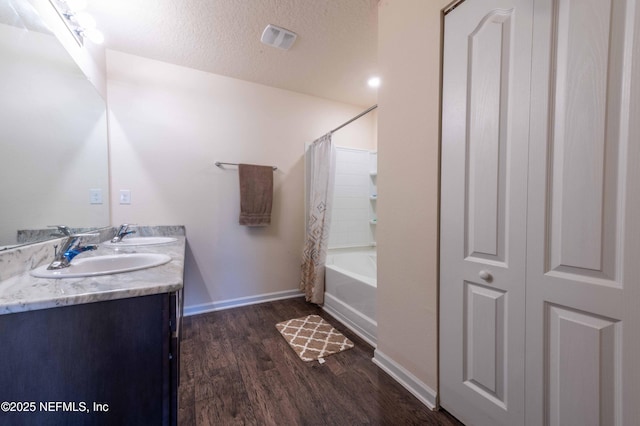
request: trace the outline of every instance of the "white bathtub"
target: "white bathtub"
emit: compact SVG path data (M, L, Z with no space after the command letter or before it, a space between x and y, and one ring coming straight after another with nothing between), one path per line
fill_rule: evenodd
M327 256L325 280L325 300L323 309L333 316L374 347L376 346L377 326L376 313L377 287L376 283L377 271L375 249L346 249L330 250Z

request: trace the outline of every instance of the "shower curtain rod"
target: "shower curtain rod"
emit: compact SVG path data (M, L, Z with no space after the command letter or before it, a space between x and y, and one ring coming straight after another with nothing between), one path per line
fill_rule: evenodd
M329 132L330 133L336 132L337 131L356 120L370 112L378 107L377 103L356 116Z

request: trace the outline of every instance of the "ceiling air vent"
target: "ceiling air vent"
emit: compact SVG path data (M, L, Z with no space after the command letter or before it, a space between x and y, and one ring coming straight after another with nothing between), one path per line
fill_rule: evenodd
M287 50L292 46L296 39L297 34L286 29L269 24L264 30L261 37L261 42L265 44L285 50Z

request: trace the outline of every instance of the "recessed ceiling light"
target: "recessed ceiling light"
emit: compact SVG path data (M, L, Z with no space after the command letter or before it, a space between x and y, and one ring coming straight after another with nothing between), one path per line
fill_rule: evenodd
M375 88L379 87L381 83L381 79L379 77L375 76L368 79L367 83L370 87Z

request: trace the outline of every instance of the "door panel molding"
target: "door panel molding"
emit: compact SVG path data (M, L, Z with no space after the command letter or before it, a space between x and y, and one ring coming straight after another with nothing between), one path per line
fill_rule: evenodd
M549 187L547 232L548 236L547 271L555 271L612 281L604 285L620 286L618 264L620 239L625 230L619 230L621 203L617 188L624 179L618 166L620 148L627 142L620 137L620 107L624 66L623 49L611 48L625 43L624 0L564 0L553 2L551 45L550 57L552 74L550 83L549 118Z
M509 134L509 97L513 31L512 24L513 9L495 9L485 16L469 36L468 45L466 149L466 231L465 236L467 257L475 257L505 262L505 219L506 197L505 176L507 172L506 155L506 144Z
M505 318L507 299L506 292L468 281L464 283L465 288L464 313L463 350L465 355L464 364L463 381L477 392L481 393L506 410L505 392L506 388L506 359L508 355L506 340L506 322Z
M576 425L616 425L615 419L621 419L621 406L614 403L620 399L621 381L621 342L622 324L619 320L603 317L561 306L546 303L545 307L547 328L545 341L547 349L545 364L546 424L551 426Z

